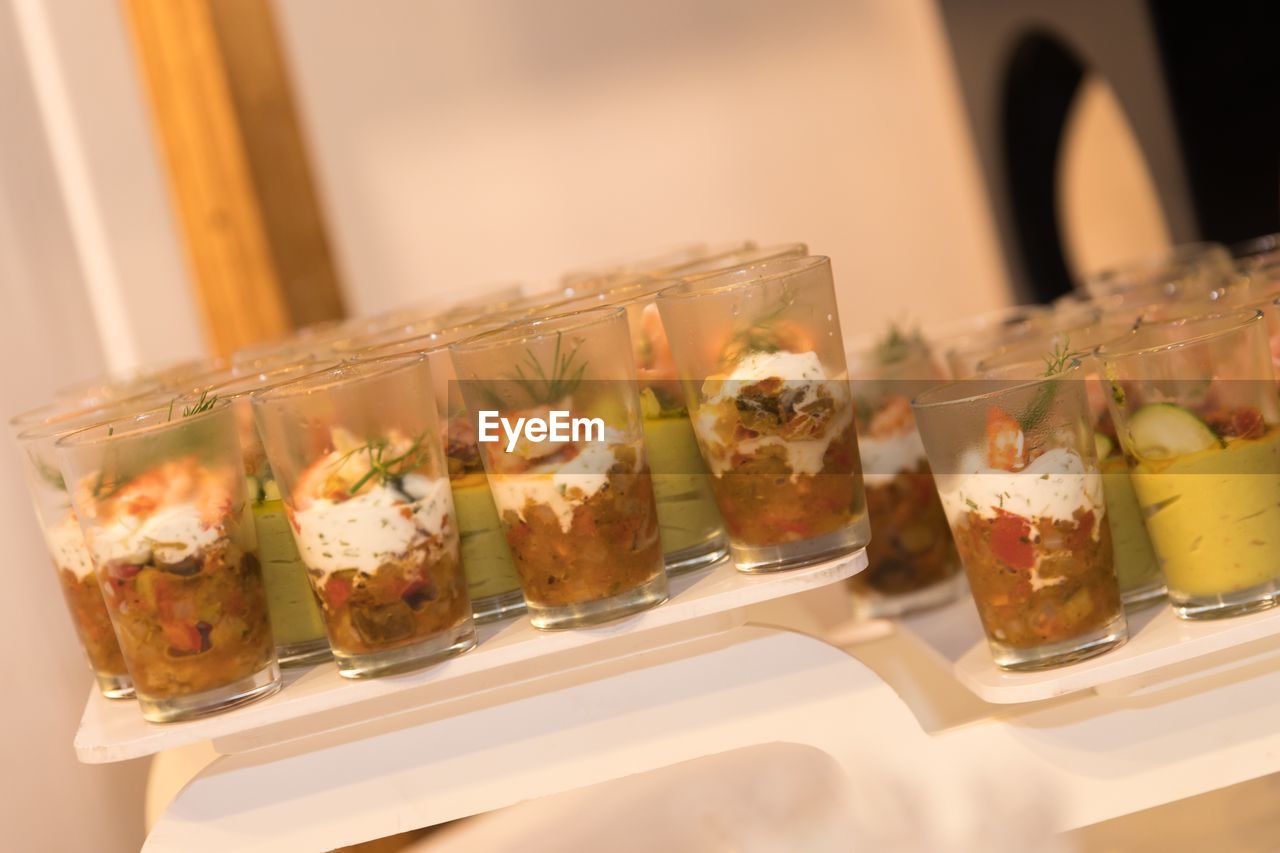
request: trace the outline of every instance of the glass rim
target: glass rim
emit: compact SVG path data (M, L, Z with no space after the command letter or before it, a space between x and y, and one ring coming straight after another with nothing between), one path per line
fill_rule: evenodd
M626 315L623 306L604 305L596 308L589 308L541 318L525 319L457 341L449 345L450 352L472 353L501 348L515 343L542 340L552 335L584 329Z
M1084 365L1080 359L1076 359L1073 364L1052 376L1041 376L1024 379L1002 380L992 377L977 377L953 380L937 384L921 392L911 400L911 405L914 410L925 410L941 408L968 403L976 403L1005 393L1037 387L1048 383L1072 378L1072 375L1083 371ZM960 396L952 397L934 398L978 384L989 385L1001 382L999 387L990 390L976 391Z
M133 439L150 434L162 432L201 422L231 410L231 399L215 400L205 411L174 417L173 406L178 402L175 397L169 404L84 426L59 437L56 442L56 447L64 449L108 444L126 438ZM166 419L153 422L149 422L163 414ZM119 425L129 427L122 431L114 429ZM105 428L111 428L104 434L94 434Z
M330 363L293 379L251 392L250 399L253 405L262 406L281 403L285 401L318 393L325 393L348 386L420 367L429 371L424 353L413 352L390 355L382 359L360 360L349 358Z
M473 319L463 322L434 329L418 334L376 344L347 353L347 360L355 362L378 362L390 359L418 354L427 355L448 347L451 343L467 338L447 338L449 333L473 329L478 329L477 333L493 330L495 323L501 325L501 320L490 320ZM420 348L395 351L380 352L429 338L446 338L443 341L432 341Z
M721 295L747 289L830 265L830 257L825 255L810 255L798 258L783 257L715 272L699 277L682 278L675 284L658 292L656 301L669 302L682 301L699 297ZM718 279L727 279L748 272L759 273L741 280L718 283Z
M178 394L176 400L198 393L211 393L222 399L236 400L259 391L264 391L316 372L339 365L342 361L335 359L318 359L311 356L263 370L227 377L225 381L200 386ZM246 387L239 387L254 380L257 384ZM289 378L280 378L282 374L289 374ZM232 372L238 368L229 368Z
M1089 346L1080 352L1086 355L1092 355L1104 344L1124 337L1134 328L1135 322L1103 317L1098 321L1066 329L1048 330L1043 334L1032 335L1025 339L1014 341L994 351L976 365L980 376L988 371L1018 364L1034 362L1031 353L1033 347L1060 340L1069 347L1072 334L1094 331L1104 332L1117 331L1114 336L1108 335L1102 342ZM1051 351L1046 347L1040 354L1046 354Z
M1260 309L1247 307L1228 310L1215 314L1136 324L1130 332L1115 341L1101 345L1094 350L1095 356L1106 361L1117 361L1154 353L1172 351L1199 344L1222 337L1264 320L1264 314ZM1173 341L1145 345L1139 344L1118 348L1119 344L1127 339L1134 340L1145 331L1212 323L1219 324L1216 328Z
M37 439L58 437L117 420L117 415L140 414L154 410L150 402L160 403L169 395L162 391L152 391L135 397L109 401L68 409L59 408L56 403L41 407L41 411L48 409L54 410L47 416L21 425L10 422L15 429L15 440L22 443ZM148 403L142 408L133 408L139 403Z

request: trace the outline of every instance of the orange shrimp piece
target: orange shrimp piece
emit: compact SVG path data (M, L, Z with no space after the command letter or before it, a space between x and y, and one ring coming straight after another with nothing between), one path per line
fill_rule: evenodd
M1017 421L999 407L991 406L987 409L986 431L985 429L987 463L989 467L1000 470L1013 471L1019 470L1027 464L1024 435Z

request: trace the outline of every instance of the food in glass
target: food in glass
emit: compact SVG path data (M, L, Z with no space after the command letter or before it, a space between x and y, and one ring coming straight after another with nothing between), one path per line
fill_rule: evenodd
M1050 366L1049 376L1019 380L966 380L922 392L913 403L917 421L995 663L1010 670L1042 668L1086 659L1122 644L1128 634L1112 557L1111 537L1079 361Z
M1109 385L1108 402L1120 443L1129 462L1131 480L1166 579L1169 599L1177 615L1185 619L1210 619L1274 607L1280 588L1280 419L1262 312L1247 310L1217 316L1142 326L1098 350Z
M940 373L923 338L895 327L873 345L852 346L849 358L868 513L874 535L867 547L868 568L849 579L858 612L865 618L895 616L952 601L959 590L960 564L909 403L915 392L940 380Z
M260 434L281 491L298 548L316 593L340 675L351 678L371 677L418 669L474 647L476 638L459 547L458 530L438 429L430 373L426 360L417 355L375 363L346 363L253 394L253 406Z
M472 420L467 410L448 350L449 344L494 328L498 323L486 321L455 326L406 339L384 343L358 352L356 358L368 361L412 353L421 353L428 359L443 433L442 437L460 536L462 558L476 622L482 623L515 615L526 610L519 579L483 466Z
M252 392L283 384L321 369L323 365L310 360L246 374L238 369L211 378L193 399L180 400L174 405L206 405L212 400L230 401L237 422L243 465L257 538L259 556L278 661L283 667L309 665L331 658L324 622L303 562L294 540L279 488L254 424L251 400Z
M67 410L65 406L42 410L44 417L17 416L11 421L23 452L24 470L38 519L76 632L102 695L110 699L133 698L134 689L99 586L81 528L57 462L55 443L60 437L119 415L121 408L111 404L101 407Z
M247 497L235 420L229 403L176 410L167 407L78 431L57 440L58 454L110 617L145 718L156 723L197 717L272 693L281 686Z
M660 293L657 303L683 384L701 454L711 474L711 487L728 532L732 557L739 570L750 572L795 568L865 548L869 535L851 398L828 258L782 259L679 284Z
M513 325L457 343L450 348L468 410L475 417L478 445L521 582L533 626L544 629L569 628L611 620L661 603L668 595L652 482L646 451L625 316L622 308L605 308Z
M1083 362L1082 376L1089 405L1113 547L1113 559L1124 603L1131 609L1155 603L1165 596L1165 584L1130 477L1128 468L1106 402L1106 389L1101 377L1101 369L1092 352L1099 346L1126 335L1133 325L1125 323L1100 323L1041 337L1004 350L981 363L980 372L989 377L1031 376L1042 370L1047 361L1068 355Z
M646 446L648 452L665 563L670 576L712 565L728 554L723 523L713 497L705 464L701 457L669 345L655 301L657 293L673 282L640 279L574 300L560 307L564 312L605 305L625 308L633 348ZM734 257L751 255L747 251Z

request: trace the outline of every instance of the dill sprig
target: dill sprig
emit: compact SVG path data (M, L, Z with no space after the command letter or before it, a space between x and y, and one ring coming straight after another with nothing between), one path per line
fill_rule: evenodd
M531 350L526 349L524 360L516 364L514 374L509 374L509 378L524 391L535 405L546 405L563 399L574 392L582 381L587 366L586 362L576 363L582 341L578 340L566 351L563 346L562 333L557 332L550 372L546 370Z
M1048 414L1058 391L1059 381L1050 381L1042 384L1037 390L1031 403L1018 419L1020 427L1026 432L1032 431ZM1041 376L1046 379L1053 379L1068 369L1077 365L1086 352L1071 349L1069 337L1063 337L1044 358L1045 369Z
M54 488L60 491L66 491L66 485L65 480L58 468L34 453L30 453L29 456L40 478Z
M903 360L910 356L912 352L923 345L923 337L918 327L908 330L893 320L884 337L877 341L873 347L874 358L877 363L884 366L891 365Z
M1064 337L1061 341L1057 342L1048 355L1044 356L1045 371L1042 375L1046 378L1053 377L1076 365L1087 352L1080 350L1071 350L1069 337Z
M390 457L386 456L390 445L387 439L377 439L343 453L332 465L336 469L351 458L362 453L367 454L369 469L347 490L349 494L354 495L371 480L377 478L378 484L384 484L402 479L407 474L420 467L429 450L425 443L427 435L425 431L415 438L404 452Z
M727 342L722 357L722 362L727 365L735 363L743 357L753 352L768 353L779 352L782 348L775 326L793 304L795 299L794 293L789 289L778 299L777 303L756 317L747 327L734 334Z
M210 394L207 389L201 392L200 398L194 405L184 408L182 412L183 417L189 417L206 412L213 408L219 397L218 393Z

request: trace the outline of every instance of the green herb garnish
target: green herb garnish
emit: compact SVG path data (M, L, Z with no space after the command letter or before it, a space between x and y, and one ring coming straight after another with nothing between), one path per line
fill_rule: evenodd
M1059 381L1044 382L1037 390L1036 394L1029 406L1018 418L1019 424L1024 433L1032 430L1048 415L1059 387ZM1064 337L1061 341L1057 342L1049 354L1044 357L1045 369L1041 376L1047 379L1052 379L1069 369L1078 365L1085 352L1070 349L1069 337Z
M752 352L769 353L779 352L782 348L774 327L794 302L794 294L788 289L779 299L775 305L756 317L746 328L733 335L726 344L722 360L726 364L732 364Z
M64 478L58 468L50 464L38 456L33 453L29 456L39 476L51 486L60 491L66 491L66 486Z
M1064 337L1061 341L1055 344L1053 349L1048 355L1044 357L1045 369L1042 375L1047 378L1059 375L1066 370L1077 365L1082 357L1087 353L1083 351L1071 350L1069 337Z
M415 438L408 448L403 453L390 457L385 456L390 443L385 439L377 439L348 451L332 464L334 468L339 467L350 458L362 453L367 454L370 469L347 490L349 494L354 495L367 483L375 478L379 484L397 484L407 474L420 467L429 451L426 441L427 433L425 432Z
M218 399L218 393L210 394L206 388L201 394L199 399L193 406L185 407L182 412L183 417L189 417L209 411L216 403Z
M582 344L581 338L566 351L563 346L562 333L557 332L554 352L550 371L546 370L532 351L527 349L523 360L516 364L514 372L507 377L523 390L534 405L546 405L562 400L573 393L579 386L585 374L587 363L578 361L578 353Z
M923 337L918 327L910 330L906 330L896 322L891 322L888 330L884 337L875 343L872 350L874 360L880 365L885 366L905 360L915 351L924 346Z

